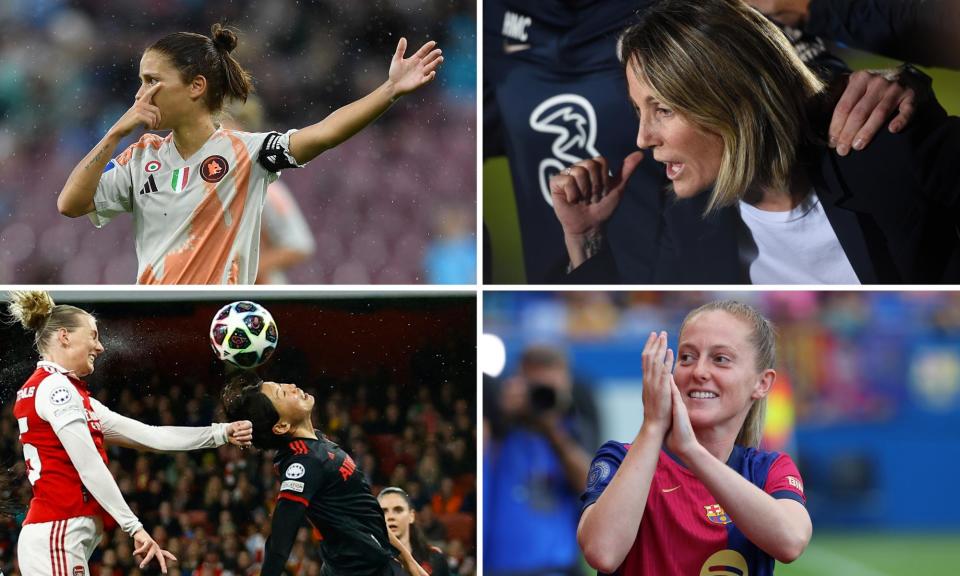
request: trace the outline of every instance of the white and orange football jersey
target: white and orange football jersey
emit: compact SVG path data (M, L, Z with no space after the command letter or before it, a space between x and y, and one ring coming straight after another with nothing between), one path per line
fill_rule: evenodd
M96 227L102 227L119 213L133 212L138 264L137 283L145 284L251 284L255 282L258 264L261 216L267 186L277 179L282 168L300 167L289 153L289 139L292 132L249 133L220 128L188 159L182 158L174 143L172 133L164 138L149 132L106 165L94 197L95 209L88 215Z

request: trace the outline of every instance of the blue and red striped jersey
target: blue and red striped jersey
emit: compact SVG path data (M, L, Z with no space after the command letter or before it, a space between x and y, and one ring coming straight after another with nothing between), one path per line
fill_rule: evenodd
M722 573L755 576L773 575L775 560L748 540L702 482L669 452L661 450L637 538L624 561L615 573L619 576ZM795 464L788 455L735 446L726 464L743 477L775 498L795 500L805 505L802 480ZM617 472L631 445L610 441L600 448L593 460L585 493L581 497L581 512L597 501Z

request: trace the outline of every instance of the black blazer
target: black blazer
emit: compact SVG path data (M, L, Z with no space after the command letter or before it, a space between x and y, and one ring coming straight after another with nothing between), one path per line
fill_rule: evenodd
M895 283L935 284L960 282L960 118L947 116L940 104L929 103L900 134L891 134L884 127L867 148L842 158L826 147L814 146L806 151L803 164L841 245L862 284ZM721 209L704 219L702 215L708 195L704 193L690 199L676 201L664 211L654 282L676 284L728 284L749 283L748 271L739 259L738 234L749 234L735 206ZM616 283L620 280L612 254L605 245L599 253L562 279L568 283Z

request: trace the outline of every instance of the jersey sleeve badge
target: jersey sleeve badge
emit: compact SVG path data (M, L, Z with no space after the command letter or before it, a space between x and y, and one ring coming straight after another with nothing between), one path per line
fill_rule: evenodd
M302 478L306 472L305 468L302 464L298 463L292 463L286 470L284 475L286 478L295 479Z

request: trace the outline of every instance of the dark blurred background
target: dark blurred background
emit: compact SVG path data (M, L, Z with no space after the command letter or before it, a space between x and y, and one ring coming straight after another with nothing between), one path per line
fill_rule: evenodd
M95 314L106 351L87 380L95 396L113 411L149 424L200 426L226 421L222 409L223 365L213 357L208 338L210 322L219 307L233 300L253 299L267 308L277 322L280 338L276 354L259 372L263 379L295 383L316 397L313 424L351 454L377 494L383 486L400 485L411 495L421 529L451 560L453 572L468 576L475 571L476 481L476 297L470 295L345 295L306 293L152 293L140 292L52 293L56 302L77 305ZM170 574L237 576L258 573L278 486L272 464L273 454L227 446L216 449L164 455L110 447L110 469L128 503L154 538L180 560ZM20 476L18 496L25 505L32 491L24 475L16 422L12 414L15 393L34 369L38 355L32 349L32 338L20 326L0 326L0 435L0 464ZM109 530L90 563L93 576L133 575L160 571L139 571L132 556L131 539L120 530ZM319 574L318 547L309 530L302 528L287 571L302 576ZM15 576L18 522L0 516L0 571Z

